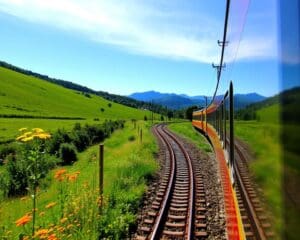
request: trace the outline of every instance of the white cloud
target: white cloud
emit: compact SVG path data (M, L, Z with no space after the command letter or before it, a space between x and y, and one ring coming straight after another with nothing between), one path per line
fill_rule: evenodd
M92 40L97 42L115 45L122 49L134 53L176 59L188 60L209 63L218 61L221 49L217 47L216 41L222 37L223 19L217 19L218 16L210 16L202 12L194 11L190 12L180 9L169 8L173 2L160 1L156 2L152 1L125 0L121 1L113 0L91 0L87 1L83 0L53 0L49 1L39 0L0 0L0 11L13 15L31 22L46 24L69 31L74 31ZM244 40L242 51L236 56L239 58L247 58L260 57L269 55L269 47L268 42L259 41L258 45L249 40Z

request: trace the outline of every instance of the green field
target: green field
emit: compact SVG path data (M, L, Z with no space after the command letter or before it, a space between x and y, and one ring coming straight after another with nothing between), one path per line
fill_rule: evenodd
M83 125L87 123L88 124L96 124L100 122L96 121L91 120L93 119L85 120L67 120L45 119L37 119L11 118L0 118L0 144L6 141L13 140L15 139L18 134L19 134L18 129L25 127L25 128L30 129L37 127L37 126L43 129L48 132L53 132L57 129L59 128L63 128L67 130L71 129L74 127L75 123L79 123Z
M132 108L108 101L98 96L91 94L85 94L56 85L37 78L22 74L0 67L0 119L1 123L0 132L0 141L10 140L13 136L13 133L18 127L45 126L44 128L51 131L55 126L64 127L69 127L79 120L68 120L53 119L49 120L41 119L33 119L1 118L5 115L9 117L15 116L20 117L24 116L43 117L50 117L71 118L78 117L83 118L90 122L97 118L101 122L107 119L135 119L139 120L144 119L144 116L151 117L149 111ZM159 116L155 115L156 119Z
M136 216L135 215L141 199L146 188L147 181L155 171L157 167L154 157L154 153L158 151L154 138L146 126L144 122L138 123L138 127L144 129L143 142L138 141L137 128L134 129L133 124L128 122L123 130L118 130L108 139L104 143L104 192L105 206L103 210L104 214L97 219L98 208L96 202L98 194L98 169L99 145L94 146L79 154L79 160L74 165L63 167L70 173L81 171L75 183L62 183L55 180L54 175L58 169L53 170L43 182L42 186L39 191L38 198L37 212L44 215L38 217L37 221L37 225L48 229L54 224L59 225L60 221L62 222L61 211L59 204L59 191L62 184L68 196L66 201L77 202L83 206L77 215L76 219L81 225L76 228L61 233L61 236L64 240L67 234L72 234L72 239L96 239L100 231L99 227L103 227L102 231L106 231L105 236L115 239L127 233L129 226L135 223ZM18 234L30 231L29 226L24 227L16 227L15 221L31 209L32 205L31 198L28 196L24 198L2 199L0 206L0 229L4 228L4 231L0 233L9 236L8 239L17 239ZM46 209L45 206L52 202L58 203L52 209ZM68 218L67 223L71 224L75 221L73 216ZM88 221L89 216L94 218L92 223ZM135 139L128 139L133 135ZM67 226L65 222L63 226ZM109 207L113 204L112 208Z
M201 149L205 151L206 152L211 152L213 151L211 146L204 136L198 132L194 130L194 128L191 123L192 122L187 122L183 123L173 123L168 125L170 129L180 135L180 136L190 140L192 142Z

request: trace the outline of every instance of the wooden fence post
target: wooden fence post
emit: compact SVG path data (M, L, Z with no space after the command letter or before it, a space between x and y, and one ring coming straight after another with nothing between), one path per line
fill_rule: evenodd
M99 146L99 186L100 202L100 211L102 210L103 202L103 171L104 173L103 168L104 151L104 145L102 142Z

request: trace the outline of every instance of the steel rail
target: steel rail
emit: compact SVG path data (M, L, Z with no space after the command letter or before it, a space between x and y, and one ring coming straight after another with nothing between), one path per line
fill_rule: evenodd
M163 127L164 132L173 139L173 140L179 147L184 155L189 167L190 189L189 187L190 194L189 192L189 206L188 215L187 219L188 219L186 226L186 235L185 239L192 239L193 237L193 225L194 219L195 199L195 190L194 179L192 163L191 159L189 155L186 151L184 147L182 145L173 134L169 132L165 129Z
M240 167L238 162L234 166L238 183L242 193L242 197L249 214L250 221L251 221L254 232L253 234L255 235L257 239L261 240L265 240L268 238L266 238L264 230L262 228L256 212L254 207L253 206L247 190L240 172ZM246 160L242 152L236 144L235 145L235 149L243 163L247 165Z
M171 167L171 173L169 179L168 187L166 192L158 215L155 221L153 229L151 233L150 238L152 240L159 239L159 235L161 234L161 228L162 224L161 223L165 216L167 211L167 207L170 200L171 191L174 185L175 179L175 169L176 167L175 154L173 150L171 145L161 133L155 128L154 129L154 130L162 141L165 143L168 149L170 157ZM158 128L162 125L160 125L156 128Z

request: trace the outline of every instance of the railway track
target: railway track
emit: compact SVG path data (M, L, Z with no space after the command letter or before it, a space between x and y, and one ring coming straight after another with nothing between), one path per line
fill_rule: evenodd
M236 193L241 214L245 233L246 239L253 240L253 239L261 240L274 239L274 234L271 229L271 225L265 212L262 205L258 195L256 189L251 180L247 160L243 152L242 148L239 144L235 144L235 154L236 164L234 165L235 169L237 184Z
M165 147L167 152L160 183L151 206L143 220L143 222L138 230L138 235L135 239L199 239L207 237L206 224L206 208L205 191L202 177L199 169L196 164L192 161L189 155L181 144L174 135L167 130L164 125L159 125L154 128L154 132Z

